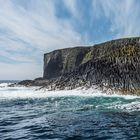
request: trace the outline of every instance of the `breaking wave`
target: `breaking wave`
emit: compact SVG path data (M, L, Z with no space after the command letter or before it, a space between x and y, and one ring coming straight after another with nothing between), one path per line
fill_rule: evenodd
M89 98L93 99L93 100L92 104L89 104L90 107L89 108L92 106L97 109L118 109L130 111L140 110L140 98L139 96L125 95L120 95L116 94L110 95L103 93L99 90L95 89L92 88L87 90L86 89L80 90L82 89L68 90L63 90L49 91L42 89L43 90L38 90L38 88L34 87L27 87L21 86L9 87L10 83L1 83L0 86L0 99L17 99L36 98L48 98L53 97L51 98L68 97L77 97ZM95 103L94 100L97 102L98 100L98 103L94 106Z

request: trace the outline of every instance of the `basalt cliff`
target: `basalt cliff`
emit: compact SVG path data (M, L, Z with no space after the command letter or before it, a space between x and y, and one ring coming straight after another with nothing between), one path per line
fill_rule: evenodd
M56 89L73 89L79 87L84 87L89 88L95 85L103 89L103 88L110 89L114 91L119 91L125 94L129 93L130 94L140 95L140 38L139 37L135 38L127 38L109 41L104 43L92 46L86 47L78 47L56 50L52 52L44 54L44 71L43 78L39 78L35 80L29 81L23 81L18 84L27 85L35 85L45 87L51 89L51 90Z

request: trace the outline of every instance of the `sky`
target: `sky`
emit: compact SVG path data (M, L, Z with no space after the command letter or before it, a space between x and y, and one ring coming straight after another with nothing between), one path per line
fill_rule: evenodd
M140 0L0 0L0 64L0 80L16 80L33 79L37 77L41 77L43 74L43 54L57 49L77 46L92 45L114 39L125 37L132 37L140 35Z

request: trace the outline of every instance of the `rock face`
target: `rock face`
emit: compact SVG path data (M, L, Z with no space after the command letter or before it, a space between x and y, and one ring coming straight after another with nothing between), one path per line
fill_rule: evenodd
M70 73L68 72L74 71L74 69L78 67L83 63L83 59L84 59L86 54L90 51L90 49L88 46L87 48L83 47L78 47L76 48L67 48L69 49L56 50L50 53L45 54L44 57L44 79L55 79L65 74L66 73Z
M106 87L111 88L115 90L119 90L125 93L130 92L134 94L140 94L140 38L138 37L136 38L129 38L114 40L108 42L93 46L89 47L78 47L58 50L48 53L44 55L44 72L43 79L53 81L53 86L51 85L52 88L56 88L63 89L67 87L70 89L82 86L88 85L89 87L93 85L97 85L101 87Z

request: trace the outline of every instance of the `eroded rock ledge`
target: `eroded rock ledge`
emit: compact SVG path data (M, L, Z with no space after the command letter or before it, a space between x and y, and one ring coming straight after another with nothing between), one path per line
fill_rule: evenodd
M86 47L79 47L56 50L52 52L44 54L44 72L43 77L35 80L29 81L22 81L18 84L29 86L39 86L47 88L51 90L58 89L73 89L79 87L91 87L93 84L102 88L104 87L125 93L129 93L137 95L140 95L140 37L135 38L127 38L115 40L92 46Z

